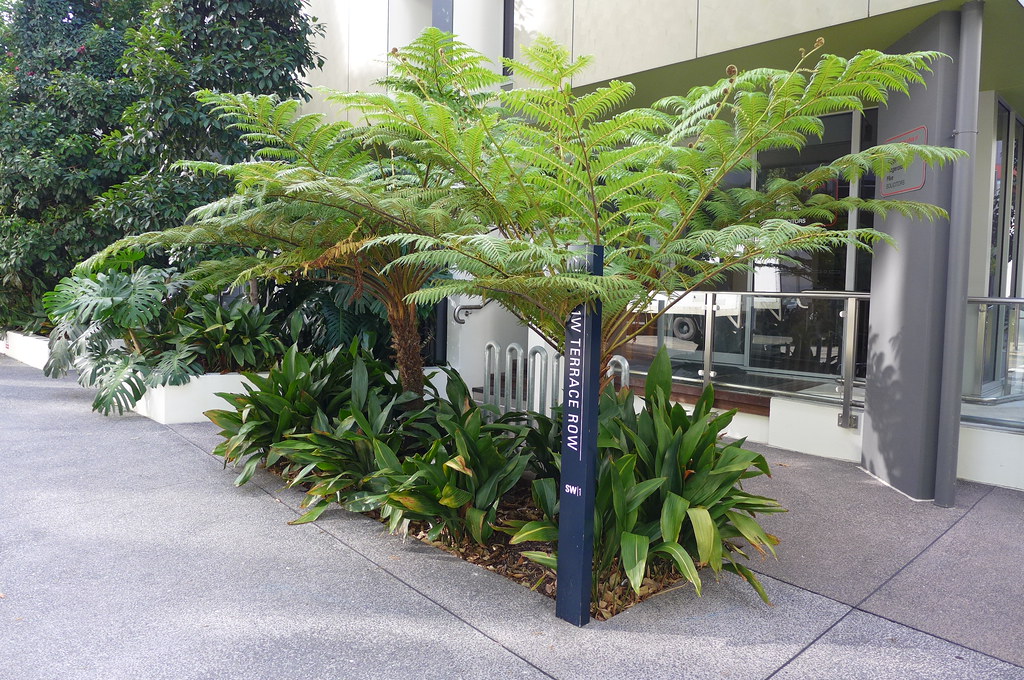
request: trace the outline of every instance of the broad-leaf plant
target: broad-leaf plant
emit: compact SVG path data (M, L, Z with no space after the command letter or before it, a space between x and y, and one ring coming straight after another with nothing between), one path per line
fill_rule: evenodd
M136 264L141 252L123 251L119 256L118 266L93 274L81 271L60 280L55 289L43 295L43 303L54 325L49 340L50 355L44 367L45 375L56 378L76 369L79 384L98 389L92 407L104 414L121 413L135 406L148 387L185 384L195 376L208 372L228 372L242 369L263 370L283 353L283 345L272 329L274 313L267 314L242 299L224 302L215 297L188 299L185 292L190 282L174 270ZM128 272L118 267L132 267Z

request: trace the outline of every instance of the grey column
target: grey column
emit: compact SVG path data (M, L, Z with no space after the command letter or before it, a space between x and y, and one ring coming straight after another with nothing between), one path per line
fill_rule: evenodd
M955 146L967 152L969 157L959 160L953 170L954 193L952 197L949 257L947 271L946 315L943 347L944 355L940 400L935 502L942 507L952 507L955 502L955 490L963 385L966 310L970 253L972 185L974 173L974 159L977 147L983 13L984 2L975 1L965 4L961 10L961 35L958 66L959 91L957 101Z
M454 13L453 8L454 0L432 0L432 26L446 32L453 32L454 20Z
M949 220L928 222L891 214L877 226L894 237L898 247L879 246L873 258L868 361L862 459L866 469L912 497L926 500L934 497L945 312L949 232ZM879 109L879 143L912 131L926 131L928 145L952 145L957 91L957 67L947 58L932 64L933 73L927 76L927 87L913 86L910 98L894 94L888 106ZM937 14L888 49L892 52L936 49L956 58L959 53L960 15L954 11ZM949 209L953 185L951 168L928 168L921 186L920 175L909 171L901 184L889 181L888 190L907 189L891 197L927 202ZM888 185L883 177L878 180L879 193Z

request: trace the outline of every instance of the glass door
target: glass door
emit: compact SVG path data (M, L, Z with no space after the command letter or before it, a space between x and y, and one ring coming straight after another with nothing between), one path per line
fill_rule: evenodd
M1024 292L1022 260L1022 241L1020 233L1020 212L1022 208L1022 171L1024 167L1024 121L1001 102L997 108L993 199L987 296L999 298L1021 297ZM997 396L1004 393L1009 385L1008 378L1007 352L1012 339L1010 335L1012 324L1009 305L987 305L984 309L984 329L982 367L982 396Z

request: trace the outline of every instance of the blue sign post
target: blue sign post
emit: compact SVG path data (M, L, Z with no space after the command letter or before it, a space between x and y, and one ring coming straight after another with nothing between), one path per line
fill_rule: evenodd
M601 342L601 301L576 306L566 323L563 382L563 405L559 526L556 611L557 617L581 627L589 622L592 579L594 505L596 478ZM588 246L583 257L587 272L596 276L603 276L603 246Z

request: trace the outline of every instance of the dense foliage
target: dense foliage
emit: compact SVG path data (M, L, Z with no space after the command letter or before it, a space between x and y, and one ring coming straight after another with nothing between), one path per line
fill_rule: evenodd
M368 399L371 383L374 399L389 401L402 395L401 389L391 375L389 367L376 360L355 343L347 348L338 348L320 356L300 352L293 345L285 354L279 364L271 368L266 377L250 373L245 374L252 386L245 386L245 394L223 394L232 408L205 412L208 418L221 428L225 441L216 447L214 454L224 457L225 462L241 462L242 470L235 483L241 485L248 481L260 463L274 465L280 458L280 453L272 450L288 436L331 431L330 423L347 404L354 403L361 409Z
M245 159L250 152L235 130L207 111L192 95L198 90L213 89L225 92L274 93L284 97L307 97L301 79L308 70L322 66L322 60L311 48L310 39L323 29L302 11L302 0L266 0L259 2L240 2L232 0L153 0L136 27L126 32L127 47L120 65L140 94L125 112L120 129L111 132L103 141L105 153L132 168L133 178L104 194L94 213L122 231L141 232L181 225L191 209L225 195L230 187L224 182L169 168L174 162L183 158L237 162Z
M201 97L259 148L256 162L189 164L185 167L233 180L237 194L197 211L190 225L128 241L138 246L254 241L274 256L242 258L204 272L220 285L260 277L299 277L318 269L365 287L388 307L403 384L418 389L410 303L431 304L458 292L499 300L558 348L569 310L599 296L604 304L603 351L606 358L668 313L687 292L762 260L792 261L794 251L820 251L853 244L866 248L887 236L871 229L831 229L838 215L854 209L938 217L942 210L917 202L836 197L812 191L827 181L884 172L918 158L935 165L957 157L952 149L902 144L883 145L845 156L793 180L776 179L761 189L729 188L729 174L754 170L758 152L803 147L809 137L823 133L822 115L875 105L919 82L937 53L890 55L868 50L850 59L807 52L792 71L761 69L730 73L721 82L656 102L651 108L623 109L634 87L618 80L587 94L575 95L570 81L590 62L541 37L525 50L525 60L507 64L537 87L506 90L483 56L444 33L430 28L408 48L392 53L385 93L335 93L332 98L361 123L324 123L320 116L299 116L297 103L264 97L205 94ZM571 246L582 242L605 246L605 277L581 275ZM667 304L637 320L660 295ZM431 275L450 270L465 274L442 280Z
M238 134L205 111L191 96L197 88L275 93L288 97L303 97L301 75L322 63L308 42L320 27L302 11L302 0L272 0L265 2L158 0L117 0L105 3L71 0L14 0L0 14L0 218L0 326L36 327L44 321L39 298L75 264L123 235L180 225L191 209L225 194L228 183L168 167L180 157L240 161L248 154Z
M49 340L50 356L43 370L47 376L61 377L74 367L81 385L98 388L92 407L105 414L115 411L122 413L136 404L149 386L180 385L205 372L227 372L247 369L262 370L281 355L283 348L273 329L273 313L267 315L241 298L224 304L216 297L189 299L184 293L189 282L174 271L143 265L131 271L112 270L89 275L79 274L62 279L53 291L44 294L44 306L55 324Z
M670 361L663 347L652 363L645 382L645 400L637 407L634 394L628 388L617 393L609 386L600 398L598 476L595 505L593 601L596 607L616 607L624 594L614 586L626 579L638 595L648 578L663 579L666 570L691 582L700 594L702 585L697 567L732 571L749 582L766 601L767 596L755 575L737 557L748 557L734 539L740 539L761 555L772 553L779 540L765 532L754 519L757 514L782 512L777 501L743 491L741 480L770 473L764 456L743 448L744 440L724 444L721 436L736 412L713 413L714 390L709 386L690 412L670 401L672 377ZM534 481L534 497L543 512L543 520L511 523L514 543L542 540L557 543L558 529L554 479L540 477ZM553 568L556 563L555 553L531 552L525 555Z
M114 229L88 212L96 197L129 175L123 162L100 154L101 137L117 129L124 112L138 94L133 85L118 69L125 47L125 30L145 5L139 0L100 3L60 0L26 0L12 4L0 36L3 74L0 90L0 300L0 327L13 325L36 326L43 320L38 297L69 271L71 265L132 230Z
M291 485L306 488L305 513L293 523L312 522L333 505L376 514L395 532L416 533L456 548L501 543L552 546L552 550L523 550L522 555L553 569L557 565L559 428L556 421L534 413L495 414L491 407L478 405L457 373L448 370L444 396L429 390L425 401L403 391L388 369L355 345L318 358L293 350L265 378L251 373L245 394L224 394L232 408L206 412L225 438L214 452L242 466L236 484L247 483L261 463L275 467ZM671 375L667 355L661 353L652 366L641 408L630 390L604 392L600 410L600 460L595 514L594 611L604 619L660 587L683 577L701 593L700 567L731 571L748 581L765 600L767 596L755 574L743 563L745 544L761 555L773 553L778 540L761 529L755 515L782 511L777 502L742 490L742 479L769 473L765 457L721 438L734 413L712 413L713 391L706 392L690 414L667 399ZM534 472L530 518L509 520L498 515L504 499L521 481L527 468Z
M905 92L940 54L927 51L895 56L866 49L850 59L819 53L821 40L790 70L731 68L720 82L662 99L647 108L625 108L635 88L617 80L586 94L576 94L571 82L591 61L586 57L573 60L567 49L543 37L524 49L524 60L506 62L518 76L536 86L497 91L482 103L465 96L458 109L429 96L353 94L336 97L365 116L367 124L355 133L363 140L401 152L421 175L442 176L452 191L432 198L424 212L433 220L385 240L410 249L397 264L453 268L469 275L435 283L409 299L427 303L458 292L496 299L536 328L555 348L563 345L565 320L576 305L599 297L603 305L603 355L606 361L626 343L651 328L689 292L766 258L792 263L794 252L817 252L851 244L866 248L887 236L871 229L833 229L839 215L854 209L882 214L893 211L929 219L943 215L935 206L905 201L834 197L813 191L827 181L888 172L917 158L939 165L960 155L953 149L890 143L845 156L790 180L778 178L757 189L730 186L732 173L748 174L758 167L758 153L778 149L799 149L824 130L822 115L883 104L891 92ZM439 51L445 36L433 32L396 57L418 73L445 68L448 88L483 96L495 82L482 74L472 52L460 45ZM333 199L363 202L397 216L430 193L424 190L395 207L392 196L368 196L331 186ZM575 244L604 245L604 277L580 274Z

